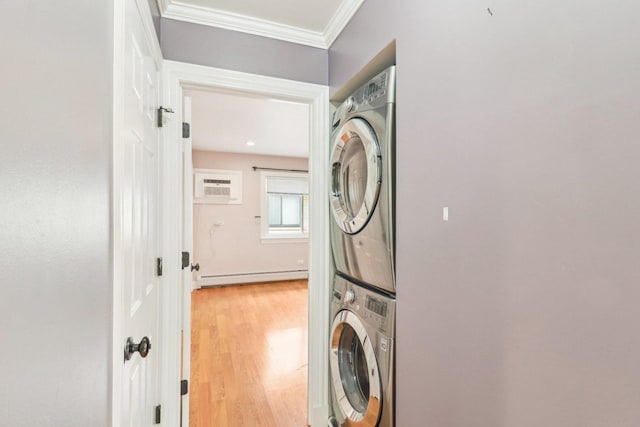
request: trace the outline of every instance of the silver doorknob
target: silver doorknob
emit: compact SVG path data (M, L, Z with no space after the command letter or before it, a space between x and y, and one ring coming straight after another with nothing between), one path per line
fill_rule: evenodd
M194 264L196 265L191 264L191 268L190 266L192 273L195 269L195 271L199 271L200 268L199 263Z
M137 350L142 358L146 358L151 348L151 344L149 338L145 336L141 340L139 344L137 344L134 342L132 337L128 337L125 345L124 352L124 360L125 362L131 359Z

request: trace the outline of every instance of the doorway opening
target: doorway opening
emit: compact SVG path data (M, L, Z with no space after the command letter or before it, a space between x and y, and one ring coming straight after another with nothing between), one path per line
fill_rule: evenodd
M191 319L190 393L189 418L191 427L230 427L255 426L258 419L262 425L307 425L308 309L309 224L311 219L309 189L309 105L259 96L189 88L184 91L185 111L191 110L189 127L193 176L192 234L193 260Z

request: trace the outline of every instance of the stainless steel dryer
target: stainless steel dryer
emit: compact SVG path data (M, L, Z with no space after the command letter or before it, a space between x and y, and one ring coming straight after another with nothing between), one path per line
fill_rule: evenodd
M335 276L332 306L333 321L331 326L330 359L332 415L328 425L342 427L394 427L394 348L395 326L395 299L355 284L341 277Z
M395 293L394 261L395 257L394 224L395 100L395 67L390 67L372 79L346 99L333 115L330 197L331 221L331 245L336 268L342 275L379 288L391 294Z

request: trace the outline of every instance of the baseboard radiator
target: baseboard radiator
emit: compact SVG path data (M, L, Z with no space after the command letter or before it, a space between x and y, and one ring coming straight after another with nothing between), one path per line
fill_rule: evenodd
M245 273L221 275L206 275L198 276L196 283L198 287L208 287L238 284L263 282L289 280L308 279L308 270L291 270L289 271L267 272Z

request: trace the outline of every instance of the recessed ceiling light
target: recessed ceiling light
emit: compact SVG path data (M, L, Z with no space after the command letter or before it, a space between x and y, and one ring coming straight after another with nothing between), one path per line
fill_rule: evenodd
M255 142L251 141L247 141L246 144L248 146L255 146Z

